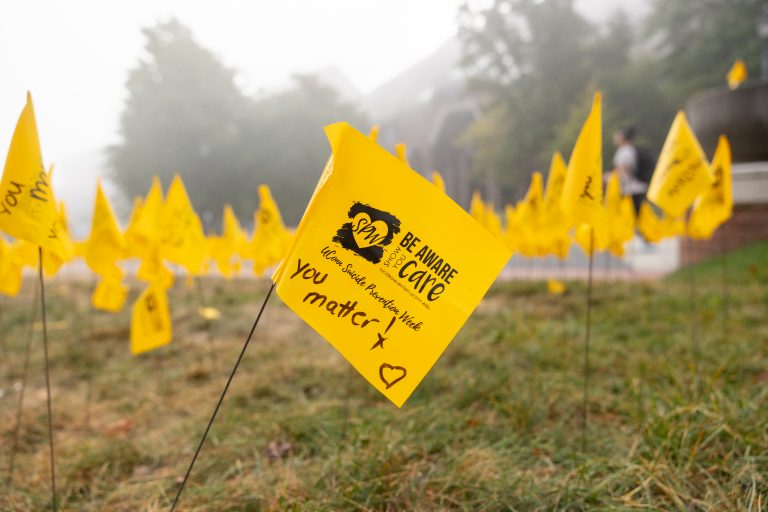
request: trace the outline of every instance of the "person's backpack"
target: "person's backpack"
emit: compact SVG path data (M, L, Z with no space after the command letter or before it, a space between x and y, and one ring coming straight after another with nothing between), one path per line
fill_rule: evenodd
M650 149L643 147L635 146L637 157L637 164L635 175L636 179L646 184L650 183L656 164L656 156Z

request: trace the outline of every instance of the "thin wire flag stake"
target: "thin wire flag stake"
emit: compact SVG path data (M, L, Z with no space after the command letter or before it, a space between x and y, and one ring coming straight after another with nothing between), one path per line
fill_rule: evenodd
M29 371L31 352L31 343L33 338L34 326L36 319L39 296L39 289L35 288L28 333L25 349L21 387L19 391L19 398L17 408L10 455L9 460L7 482L9 486L12 482L15 465L15 459L18 448L18 441L24 406L24 401Z
M588 270L587 295L586 322L584 352L583 385L583 413L582 436L582 451L586 453L588 445L588 419L589 415L588 406L589 376L590 367L589 362L589 352L591 329L592 286L593 280L594 238L594 227L590 227L590 244Z
M170 508L170 512L175 510L181 495L199 454L203 446L212 425L215 419L246 351L270 297L275 287L275 283L271 283L271 285L252 327L245 341L237 359L233 367L222 392L215 406L210 419L206 427L191 461Z
M48 422L48 431L50 454L51 487L52 497L51 509L56 512L57 506L54 447L52 419L52 408L48 348L46 310L45 292L43 270L43 252L42 247L38 247L39 263L39 277L41 308L41 313L43 328L43 335L44 357L47 402Z

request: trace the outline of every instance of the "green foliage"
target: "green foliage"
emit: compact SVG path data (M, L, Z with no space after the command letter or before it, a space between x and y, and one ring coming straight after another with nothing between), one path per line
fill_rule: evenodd
M471 87L488 101L486 113L464 136L463 142L474 144L476 171L497 176L508 197L523 195L533 170L546 170L552 151L560 150L567 159L589 109L593 92L603 92L604 168L609 170L614 149L610 136L616 129L632 126L637 128L639 144L658 152L676 110L682 108L685 100L698 89L725 84L725 73L737 57L746 60L751 74L757 74L759 44L755 25L761 2L757 0L669 1L659 0L653 3L652 12L644 23L631 23L620 10L602 26L591 24L576 12L571 0L496 0L488 8L472 9L466 5L461 9L460 34L464 43L464 66L472 78Z
M668 90L673 100L679 104L692 94L702 89L724 85L725 76L734 61L739 58L745 61L751 77L759 76L760 43L757 34L757 23L764 0L654 0L652 11L645 23L645 30L658 49L658 79Z
M235 71L223 65L216 56L196 42L189 29L174 20L144 30L147 56L131 71L127 82L128 96L120 122L121 143L108 148L114 180L128 196L144 195L150 184L152 175L158 174L167 187L175 172L182 175L193 203L199 212L218 222L225 201L232 203L237 214L247 223L257 205L256 188L261 182L270 185L288 223L297 223L329 152L322 130L323 125L342 120L364 124L364 119L355 109L341 103L333 92L310 77L297 77L293 86L289 90L257 100L245 96L235 84Z

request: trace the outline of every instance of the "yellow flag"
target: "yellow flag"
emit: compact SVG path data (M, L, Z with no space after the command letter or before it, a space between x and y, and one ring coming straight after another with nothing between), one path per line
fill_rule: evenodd
M155 349L170 343L172 336L172 327L165 289L159 286L150 284L139 296L133 304L130 333L130 343L131 353L135 355Z
M525 197L517 206L517 220L526 231L528 236L532 239L539 235L539 225L541 217L543 193L542 176L540 172L536 171L531 175L531 182Z
M547 286L549 294L554 295L563 295L566 290L566 286L564 282L560 280L554 279L548 279Z
M515 252L519 250L522 235L521 232L521 228L517 220L517 213L516 208L512 205L507 204L505 207L505 226L502 238L506 246L510 251Z
M380 133L380 127L378 124L374 124L371 128L370 132L369 133L369 137L373 142L377 142L379 131Z
M22 282L22 264L18 259L12 247L1 234L0 236L0 294L12 297L17 296L21 288Z
M406 144L402 143L398 143L395 147L397 157L405 164L410 167L410 164L407 158L407 148Z
M267 185L260 185L258 190L260 198L259 210L255 214L255 228L251 244L253 263L253 269L256 275L260 275L269 267L279 263L284 256L291 242L291 234L285 227L278 207Z
M720 136L712 163L712 172L714 180L710 188L696 199L691 212L688 228L688 234L691 238L700 239L708 239L720 225L731 217L733 205L731 166L731 153L728 139L724 136Z
M0 229L17 239L25 240L37 246L59 253L61 249L59 238L59 215L52 192L49 173L44 169L31 94L28 94L26 104L18 120L10 145L0 185Z
M743 60L737 59L734 63L727 74L727 80L729 88L733 90L737 88L741 83L747 79L748 75L747 69L745 64Z
M152 184L145 198L136 198L130 220L124 236L128 254L133 257L144 257L148 256L153 246L159 246L160 242L162 225L163 201L162 187L159 179L156 175L152 180Z
M100 178L97 185L91 229L85 250L85 260L92 271L102 276L113 270L116 262L125 256L126 246L123 234L120 229L113 209L104 193Z
M562 209L561 202L563 188L565 180L566 170L565 162L559 152L555 152L552 158L545 191L542 201L541 210L541 222L542 234L549 238L559 238L567 233L568 227L565 216Z
M669 216L674 218L683 215L695 198L710 186L713 180L704 154L694 134L687 123L684 113L680 110L675 118L665 141L648 190L648 198Z
M61 266L70 261L75 257L75 246L70 236L65 206L63 202L58 202L58 209L57 236L54 242L55 250L49 249L44 249L44 258L43 263L44 271L46 276L52 276L56 274Z
M97 285L92 295L91 301L94 308L98 310L115 313L120 311L123 307L128 293L128 288L122 284L119 277L114 277L110 275L101 279Z
M485 227L487 224L485 216L486 216L487 209L485 204L479 191L475 190L472 195L470 205L470 216L483 226Z
M224 205L223 218L223 228L221 237L212 237L209 239L211 248L211 255L215 262L220 274L226 278L230 278L234 272L235 258L239 256L244 250L247 243L247 239L230 205Z
M141 213L143 202L143 198L139 196L134 198L131 214L123 237L126 244L125 256L128 258L142 257L146 252L146 241L136 234L136 225ZM84 247L83 252L84 255Z
M600 93L595 93L592 108L581 130L568 163L562 195L561 204L564 213L570 226L576 226L583 223L593 226L597 232L605 229L605 216L602 204L602 158L601 97Z
M474 221L455 203L407 166L344 122L325 128L333 150L333 156L297 230L293 243L274 276L277 293L289 307L325 338L375 387L399 407L404 403L466 320L509 257L509 251L496 239Z
M443 178L441 174L437 171L433 171L431 175L433 184L443 193L446 193L445 183Z
M659 241L664 238L664 233L661 220L653 210L652 206L647 202L643 202L641 205L637 220L637 226L638 230L646 241L650 243L654 243Z
M162 213L162 223L160 244L162 257L185 268L192 275L199 275L203 269L203 265L209 254L207 241L199 218L195 212L190 201L180 176L176 175L169 187Z
M154 284L165 289L172 287L175 279L173 272L164 264L160 255L160 248L156 245L150 249L148 254L142 258L140 266L136 278L145 282Z

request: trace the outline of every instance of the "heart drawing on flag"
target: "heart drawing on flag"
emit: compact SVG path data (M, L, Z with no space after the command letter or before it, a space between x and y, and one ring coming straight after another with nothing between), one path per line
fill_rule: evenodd
M405 368L400 366L395 366L385 363L380 366L379 372L380 378L386 386L386 389L388 389L401 380L408 374Z
M364 212L360 212L352 219L352 231L355 242L360 249L379 244L389 235L389 228L386 222L380 220L372 221L369 215Z

